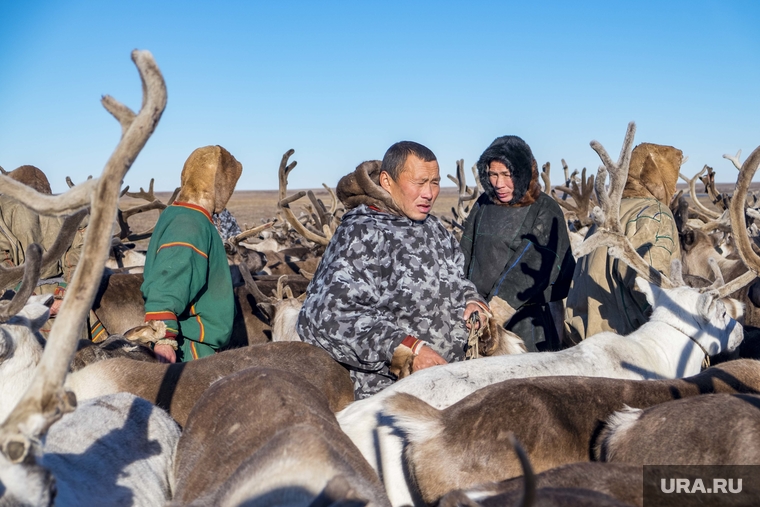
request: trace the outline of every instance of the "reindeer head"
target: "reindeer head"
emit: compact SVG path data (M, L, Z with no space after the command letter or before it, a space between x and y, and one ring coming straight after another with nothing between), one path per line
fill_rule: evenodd
M645 295L649 303L654 309L650 320L663 321L695 340L710 356L726 351L733 351L743 341L743 326L731 316L726 305L715 290L701 291L685 286L663 289L638 276L635 281L637 289Z
M298 316L306 296L305 292L298 297L294 297L291 288L283 283L288 275L279 276L275 297L270 297L263 294L247 270L241 268L240 273L245 281L245 286L256 301L259 309L267 318L272 329L272 341L301 341L295 330Z
M245 230L239 234L226 240L224 244L230 265L236 265L241 268L247 267L248 271L254 273L260 271L267 263L267 259L264 253L247 247L242 241L250 237L255 236L266 229L271 228L274 222L270 222L260 226Z

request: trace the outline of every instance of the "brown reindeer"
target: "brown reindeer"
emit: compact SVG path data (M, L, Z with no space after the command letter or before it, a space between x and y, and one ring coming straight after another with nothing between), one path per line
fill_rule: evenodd
M453 491L441 499L438 507L501 507L509 505L528 507L536 505L543 507L624 507L632 505L617 496L623 496L625 500L641 500L641 470L620 469L616 470L594 470L602 473L601 479L592 483L598 487L590 489L573 484L561 487L539 485L539 477L535 477L530 460L525 451L512 433L508 433L507 438L512 446L521 466L523 477L513 480L514 488L504 490L503 485L496 485L501 491L495 493L492 488L473 492L479 501L471 499L472 492L466 492L462 490ZM619 484L614 488L619 495L610 495L603 489L616 479L625 482L622 488ZM548 482L545 477L541 477L542 484ZM619 472L616 478L613 472Z
M578 490L593 491L613 498L629 506L643 507L643 471L641 466L618 463L581 462L565 465L535 475L535 484L538 495L544 487L556 491ZM522 476L503 481L485 483L471 488L453 491L445 495L439 503L439 507L499 507L518 504L518 497L525 489L525 480ZM578 506L577 497L569 499L569 507ZM596 500L592 495L591 500ZM598 502L591 505L597 506Z
M411 395L397 394L386 402L392 415L397 418L409 441L405 457L425 502L433 503L447 492L457 488L469 488L488 481L498 481L520 476L522 469L506 437L508 431L514 432L525 448L536 470L540 472L562 465L591 459L596 436L606 418L624 406L647 407L675 399L692 397L708 393L760 393L760 363L753 360L738 360L712 367L697 375L686 379L637 381L620 379L570 376L562 377L540 377L509 380L483 388L457 403L443 410L437 410Z
M605 427L601 432L593 454L599 461L627 463L642 465L760 465L760 448L755 439L760 430L760 397L756 394L715 394L707 396L673 401L644 409L628 407L609 416Z
M300 342L283 342L257 345L230 350L186 363L168 364L144 362L120 358L100 361L73 373L67 381L67 387L75 393L78 399L88 399L119 392L129 392L145 399L167 410L180 425L184 425L190 411L205 390L222 377L250 367L264 367L297 373L312 384L326 396L333 411L341 410L354 400L353 386L347 371L320 348Z
M212 385L201 397L189 415L177 448L175 463L174 503L178 505L240 505L257 506L280 505L287 500L289 505L310 505L334 477L342 476L353 490L353 494L332 500L364 500L358 505L389 506L382 483L351 441L341 430L325 395L300 376L280 370L251 368L226 377Z
M272 303L271 297L263 295L276 290L278 283L286 283L299 295L305 292L309 280L300 275L291 275L284 278L275 276L257 276L255 282L249 272L234 265L231 269L236 299L236 311L231 340L229 347L231 348L262 343L272 340L272 325L274 318L258 305L262 303ZM140 288L143 282L143 275L139 273L116 273L106 270L99 287L93 306L93 310L105 329L105 335L122 335L135 328L143 325L145 315L144 302Z

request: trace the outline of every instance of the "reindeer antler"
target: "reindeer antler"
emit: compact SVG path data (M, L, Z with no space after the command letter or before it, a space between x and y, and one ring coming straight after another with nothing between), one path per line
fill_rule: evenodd
M752 180L760 164L760 146L753 151L740 168L735 190L729 208L733 236L740 257L749 270L717 290L720 296L725 296L732 293L750 283L760 274L760 257L753 251L747 229L744 203Z
M236 247L245 239L258 234L274 225L274 221L272 221L262 225L248 229L244 230L239 234L235 236L228 239L227 241Z
M42 249L39 244L33 243L28 246L25 255L23 278L19 289L10 301L0 301L0 322L4 323L22 310L35 289L41 271L42 257Z
M634 122L630 122L628 127L617 163L613 162L604 147L597 141L591 141L590 145L598 154L604 165L599 167L595 184L597 196L601 206L593 209L591 215L597 227L596 231L579 246L578 255L582 256L587 254L599 247L607 247L611 256L624 262L641 276L654 284L668 288L674 287L673 282L647 263L637 252L626 235L619 218L622 195L628 175L630 161L636 127ZM604 187L608 172L610 177L610 184L609 191Z
M740 158L742 151L743 150L739 149L734 157L728 154L724 154L723 157L724 158L732 162L732 163L737 170L741 171L742 166L740 162Z
M728 209L727 199L717 191L715 184L715 174L712 167L705 165L707 172L704 176L699 177L700 181L704 184L706 192L707 192L713 204L721 206L724 210Z
M561 163L563 167L564 178L565 180L565 184L568 185L570 181L569 169L568 165L565 160L566 159L561 159Z
M457 207L451 209L454 218L449 221L453 226L462 229L465 220L469 214L470 208L466 203L478 198L482 192L479 185L475 189L471 189L466 182L466 177L464 169L464 159L456 161L457 171L456 177L449 175L446 176L457 185L458 193ZM476 166L473 166L473 172L476 172ZM479 180L476 173L476 181ZM480 188L480 192L476 191Z
M141 187L139 192L129 192L129 186L127 186L120 192L120 197L126 196L131 198L147 200L146 204L135 206L122 211L117 211L117 220L120 231L118 235L119 239L131 242L149 238L152 234L155 227L152 227L147 230L136 233L132 232L128 222L131 217L138 214L154 210L162 211L172 204L176 199L180 191L180 187L176 187L166 204L161 201L154 195L154 179L151 178L147 192Z
M543 190L545 194L550 194L552 189L550 175L550 169L551 167L550 162L547 161L542 167L542 171L541 176L544 184L544 188Z
M287 164L289 157L293 155L294 150L290 149L282 156L279 172L279 194L280 198L278 206L282 211L288 223L300 234L308 240L323 246L327 246L335 230L332 220L333 215L329 221L325 215L324 222L319 219L317 225L322 229L319 232L311 230L297 219L290 206L291 203L307 195L307 192L301 191L289 197L286 197L288 180L288 175L296 165L297 161ZM318 213L327 213L326 209L323 204L319 200ZM310 198L314 204L317 200L311 194Z
M579 221L582 227L591 225L593 221L590 216L592 202L596 206L598 203L594 196L594 175L591 175L587 180L586 175L586 169L584 168L581 175L580 186L575 179L570 180L570 187L564 186L558 186L552 189L552 196L559 205L575 215ZM568 202L557 197L555 190L560 191L572 197L574 204Z
M108 161L100 178L74 187L58 197L45 198L28 187L22 189L15 186L13 180L7 182L15 196L40 213L65 213L90 205L91 215L81 258L51 332L33 381L27 391L0 428L0 449L10 462L18 463L26 459L32 446L46 430L76 403L62 387L77 345L77 339L95 296L111 240L111 231L115 218L121 181L154 130L166 105L166 87L162 76L150 52L134 50L131 56L139 71L143 87L143 105L137 116L110 96L103 97L102 102L105 108L115 116L122 126L122 137Z
M696 190L696 180L700 178L703 173L708 170L708 166L706 164L700 172L690 179L685 176L680 172L678 176L688 184L692 203L698 212L707 217L708 220L714 220L719 218L720 214L707 208L699 201Z

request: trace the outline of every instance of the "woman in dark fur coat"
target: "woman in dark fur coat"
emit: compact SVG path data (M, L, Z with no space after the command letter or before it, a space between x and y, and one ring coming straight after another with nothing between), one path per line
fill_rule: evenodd
M575 265L562 211L553 199L541 191L536 161L527 143L517 136L504 136L496 139L481 156L477 164L479 177L484 191L467 218L461 243L466 258L465 269L468 277L487 300L496 319L505 323L505 328L521 337L529 351L559 350L562 341L551 315L549 302L563 300L567 295Z

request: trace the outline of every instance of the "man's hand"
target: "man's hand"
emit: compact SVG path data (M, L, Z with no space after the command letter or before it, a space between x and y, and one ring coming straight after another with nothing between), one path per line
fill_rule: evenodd
M478 312L480 324L481 328L487 324L488 317L481 306L475 303L468 303L464 311L463 318L465 320L466 326L469 330L470 327L469 320L470 315L474 312Z
M176 363L176 352L171 346L167 345L156 345L153 350L157 358L160 363Z
M49 310L50 316L51 317L52 317L56 316L59 311L63 301L62 299L55 299Z
M412 366L413 372L415 372L433 366L438 365L447 364L447 361L431 348L427 346L422 346L417 354L414 358Z

